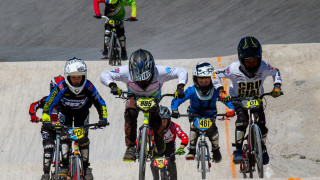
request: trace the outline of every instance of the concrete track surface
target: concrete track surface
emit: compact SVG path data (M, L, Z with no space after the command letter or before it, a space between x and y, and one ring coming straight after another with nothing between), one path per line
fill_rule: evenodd
M284 96L277 98L267 97L266 115L269 132L267 143L270 156L270 164L265 167L265 178L287 179L293 177L297 177L305 179L318 179L320 175L320 166L319 162L320 157L319 134L320 74L318 70L319 65L320 44L299 44L285 45L263 45L264 53L263 58L282 71ZM42 173L42 148L40 130L40 124L32 124L29 120L28 109L30 104L48 94L49 84L52 77L63 73L64 62L58 61L51 61L47 62L0 62L1 90L0 96L1 102L0 119L1 123L0 130L0 179L39 179ZM124 135L124 121L123 117L124 107L124 102L109 93L110 89L102 85L99 78L101 71L115 68L109 66L103 61L87 61L88 69L88 77L94 84L106 102L111 125L102 130L90 131L90 160L94 175L96 180L111 179L138 179L138 163L128 163L121 161L125 150ZM217 123L220 135L220 143L223 160L218 164L213 164L207 179L224 179L243 178L238 172L239 167L232 164L231 156L233 149L230 144L234 141L234 117L229 121ZM191 73L195 64L200 61L206 61L212 63L215 68L220 68L236 60L236 55L218 58L214 57L210 58L189 60L167 60L157 61L158 64L167 65L173 67L182 66L188 69L189 75L188 87L192 85ZM183 156L177 158L178 175L179 179L200 179L200 173L196 171L196 161L186 162ZM171 81L163 86L163 93L172 93L176 87L176 81ZM186 118L175 120L189 135L189 124ZM97 122L98 118L94 106L91 111L90 122ZM265 84L267 91L272 89L272 78L268 78ZM160 104L170 106L170 98L166 98ZM225 109L224 105L218 103L218 111L222 113ZM184 103L179 112L184 113L188 105ZM147 179L151 179L150 169L147 165ZM142 123L140 113L138 124ZM125 88L123 84L119 83L120 87ZM41 116L41 109L37 115Z

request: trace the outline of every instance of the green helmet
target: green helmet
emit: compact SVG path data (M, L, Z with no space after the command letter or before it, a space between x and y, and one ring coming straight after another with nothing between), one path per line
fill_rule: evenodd
M106 0L105 2L106 6L107 6L112 10L114 10L118 5L120 1L121 0Z

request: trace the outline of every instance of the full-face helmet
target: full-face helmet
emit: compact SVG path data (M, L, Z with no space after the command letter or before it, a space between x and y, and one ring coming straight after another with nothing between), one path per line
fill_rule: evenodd
M64 76L63 78L60 74L59 76L56 76L51 80L50 85L50 93L52 91L57 84L63 80L64 80Z
M75 57L72 59L70 59L66 62L64 71L65 79L66 82L70 90L75 94L79 94L83 89L86 83L87 79L87 67L85 63L82 59L79 59ZM74 76L76 75L80 75L82 76L82 80L79 86L74 86L72 83L70 79L70 76Z
M115 8L119 5L120 1L121 0L106 0L105 2L106 6L108 6L111 10L115 10Z
M169 109L165 106L160 105L159 107L160 111L160 114L159 112L161 119L167 119L168 121L166 128L165 126L165 131L170 127L171 123L171 114Z
M245 37L240 40L237 50L238 50L238 57L240 62L241 70L251 78L255 76L259 68L260 68L262 56L262 49L261 45L257 39L253 37ZM249 59L256 59L257 61L257 65L253 67L246 67L245 65L245 61Z
M202 100L208 100L212 98L214 92L214 88L211 79L210 79L210 83L208 86L204 87L200 86L198 82L198 78L212 78L211 77L214 70L214 69L212 65L206 62L199 62L195 67L193 71L193 82L195 86L196 93L199 99Z
M148 51L141 49L139 49L131 54L131 56L129 60L129 68L130 76L133 82L137 83L142 89L146 89L153 79L155 71L155 64L154 59L151 53Z

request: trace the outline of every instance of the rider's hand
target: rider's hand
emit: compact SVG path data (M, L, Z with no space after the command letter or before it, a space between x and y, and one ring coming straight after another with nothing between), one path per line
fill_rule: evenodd
M220 90L219 94L220 98L221 101L224 102L229 102L230 101L230 97L224 90Z
M136 17L131 17L130 16L129 21L137 21Z
M177 87L177 89L175 93L174 94L174 98L176 99L180 99L184 98L185 94L184 96L184 88L185 84L178 84Z
M108 123L108 121L104 119L102 119L98 121L97 125L100 127L105 127Z
M111 89L111 93L114 95L121 95L121 91L117 86L117 84L112 82L112 83L109 84L109 86Z
M94 16L94 18L99 19L103 18L102 17L101 14L98 14Z
M226 117L234 117L234 109L229 109L226 113Z
M176 152L177 155L181 155L185 154L184 148L179 148Z
M280 96L282 91L281 89L281 85L275 85L273 90L272 93L272 97L274 97L275 98Z
M179 111L175 109L176 110L172 110L172 112L171 117L174 118L179 118L180 116L180 115Z
M31 120L29 120L33 123L38 123L39 122L39 118L34 114L31 115Z

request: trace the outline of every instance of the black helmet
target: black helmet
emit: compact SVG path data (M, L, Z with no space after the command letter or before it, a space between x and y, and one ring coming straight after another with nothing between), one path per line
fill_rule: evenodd
M240 40L237 50L238 50L238 56L240 63L241 69L250 77L254 77L257 72L259 68L261 63L262 53L262 49L261 45L257 39L253 37L245 37ZM247 59L252 59L250 58L254 58L258 60L258 64L256 67L252 68L248 68L244 65L244 61Z
M154 76L155 68L155 63L153 57L151 53L145 50L139 49L131 54L131 56L129 60L129 68L130 76L133 82L137 83L141 88L145 89L149 85L152 80Z
M199 62L195 67L193 71L193 82L195 86L196 93L199 99L202 100L208 100L212 98L214 90L213 87L212 80L209 85L210 86L205 87L201 87L198 83L198 82L197 78L206 77L212 78L211 77L214 70L214 69L212 65L206 62Z
M166 131L170 126L171 124L171 114L169 109L165 106L160 105L159 110L160 108L160 114L159 112L161 119L168 119L168 122L166 127L165 128Z

